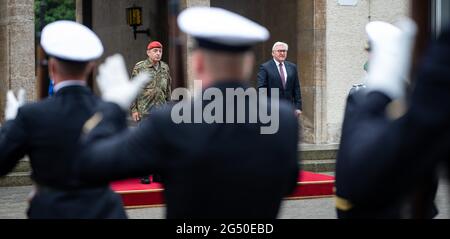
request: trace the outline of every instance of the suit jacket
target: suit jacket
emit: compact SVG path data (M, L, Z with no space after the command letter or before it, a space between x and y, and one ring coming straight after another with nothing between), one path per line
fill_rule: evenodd
M286 87L284 89L281 81L281 77L279 73L278 68L273 59L272 59L261 65L260 64L259 70L257 76L257 89L264 88L268 90L268 96L271 97L270 90L274 88L280 90L280 99L284 99L292 103L297 109L302 110L302 102L301 95L300 84L297 67L296 65L290 62L286 61L284 62L287 73Z
M39 102L25 105L19 109L16 119L8 121L0 130L0 175L4 175L11 171L20 159L27 155L29 156L32 169L32 178L37 185L37 192L30 205L28 212L29 218L126 218L120 197L111 191L107 183L90 185L80 182L73 174L73 165L79 158L80 147L79 142L80 133L85 122L94 112L95 108L99 101L86 86L68 86L59 90L54 96Z
M411 95L410 106L405 115L398 119L391 120L386 117L385 109L392 100L381 92L375 91L368 93L359 91L349 96L347 104L342 132L340 149L337 156L336 175L336 195L354 205L347 210L338 210L340 217L383 217L396 218L401 217L401 205L406 201L411 201L412 197L419 189L427 193L423 196L427 202L433 201L437 183L434 178L436 173L436 165L440 162L446 162L450 157L450 105L442 102L450 102L450 31L442 33L441 38L431 49L420 68L415 81L416 85ZM434 213L431 208L430 211L422 213L425 217L432 217Z
M281 200L295 188L298 172L297 144L298 140L298 124L291 105L284 103L280 104L278 133L270 135L260 135L260 124L214 123L174 123L171 118L171 111L174 105L153 111L151 116L143 121L139 130L130 131L126 127L126 114L116 105L111 103L101 106L103 121L86 136L83 162L80 162L78 169L83 180L98 182L143 175L155 172L162 174L168 218L275 218L278 212ZM216 86L225 95L225 88L247 88L240 83L217 84ZM204 106L210 101L203 101Z

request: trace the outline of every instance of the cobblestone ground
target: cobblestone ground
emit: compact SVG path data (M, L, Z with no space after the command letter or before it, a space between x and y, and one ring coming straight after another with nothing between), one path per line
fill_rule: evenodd
M284 219L332 219L337 218L334 209L334 202L332 198L322 198L324 199L294 200L285 201L280 212L279 218ZM27 204L26 199L31 187L27 186L28 187L4 187L0 188L0 219L21 219L26 218L25 211L26 213ZM450 219L449 193L449 184L443 180L440 185L436 201L440 212L437 218L440 219ZM164 218L164 210L163 206L158 208L135 209L127 210L129 218L134 219L159 219Z
M321 199L295 200L289 200L284 202L281 209L279 217L281 219L335 219L336 217L334 210L334 200L331 198L325 198ZM157 219L164 218L164 208L149 208L145 209L137 209L127 210L128 216L133 219L148 219L146 218Z

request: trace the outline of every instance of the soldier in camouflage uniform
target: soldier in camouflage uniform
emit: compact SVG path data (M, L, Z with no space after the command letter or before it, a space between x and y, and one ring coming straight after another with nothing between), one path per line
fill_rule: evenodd
M132 73L132 78L144 71L149 72L153 79L146 85L141 93L131 107L132 119L137 122L143 118L148 117L150 111L152 107L158 106L163 104L170 100L171 90L171 78L169 72L169 66L161 60L163 47L161 43L154 41L148 44L147 51L148 59L138 62L135 66Z
M151 41L147 47L147 51L148 59L138 62L135 66L132 73L132 77L136 76L140 73L145 71L151 74L152 79L144 88L142 92L131 106L131 111L132 117L135 122L139 122L143 118L148 117L152 108L162 105L170 100L171 92L171 78L169 72L169 66L161 60L163 47L161 43L156 41ZM151 179L147 176L141 178L141 182L144 184L149 184ZM160 176L154 173L153 178L153 182L160 182L161 180Z

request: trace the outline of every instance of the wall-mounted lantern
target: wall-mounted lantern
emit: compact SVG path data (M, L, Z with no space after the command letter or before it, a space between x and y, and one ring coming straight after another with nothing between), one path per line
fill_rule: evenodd
M148 28L145 30L137 30L138 27L142 25L142 8L133 5L132 7L126 8L127 24L131 27L133 28L134 39L136 39L136 35L139 34L145 34L148 36L150 36L150 29Z

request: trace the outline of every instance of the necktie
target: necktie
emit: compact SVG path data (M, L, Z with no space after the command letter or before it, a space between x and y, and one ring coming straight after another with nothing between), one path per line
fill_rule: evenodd
M283 66L282 68L283 64L281 62L279 65L280 75L283 87L284 89L285 87L285 83L286 85L285 79L285 75L283 70Z

